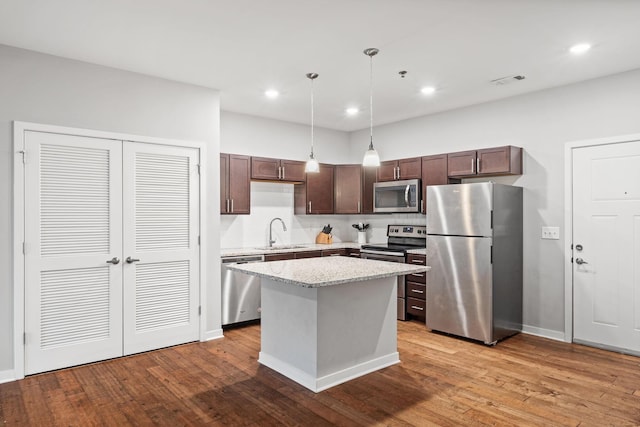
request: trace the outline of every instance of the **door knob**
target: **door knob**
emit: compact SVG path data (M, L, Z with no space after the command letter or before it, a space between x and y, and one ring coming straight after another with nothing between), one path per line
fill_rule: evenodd
M588 264L589 263L585 261L581 258L576 258L576 264L580 265L584 264Z
M106 261L106 263L110 263L114 265L118 264L120 262L119 258L115 257L114 257L110 260Z
M126 258L126 262L130 264L136 262L140 261L140 259L136 259L131 257L132 256L130 256Z

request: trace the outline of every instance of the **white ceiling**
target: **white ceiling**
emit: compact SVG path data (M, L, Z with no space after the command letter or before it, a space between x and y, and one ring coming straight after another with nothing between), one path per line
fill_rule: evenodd
M362 53L365 48L376 47L381 51L374 59L374 126L634 69L640 67L640 0L184 0L1 0L0 5L0 43L221 90L221 108L225 110L306 124L310 123L310 82L304 75L309 72L320 73L315 85L316 125L348 132L368 127L369 58ZM489 80L516 74L525 75L527 79L504 86L490 85ZM573 56L566 50L577 42L589 42L594 46L586 55ZM272 86L282 93L277 100L267 100L262 93ZM420 87L433 84L439 90L430 98L419 93ZM359 106L362 111L357 117L347 117L344 111L347 106ZM397 72L409 71L403 80Z

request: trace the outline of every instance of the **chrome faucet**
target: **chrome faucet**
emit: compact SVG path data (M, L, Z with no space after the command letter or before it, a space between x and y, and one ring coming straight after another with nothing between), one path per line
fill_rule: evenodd
M275 217L277 218L273 218L270 223L269 238L269 247L272 247L273 243L275 243L276 240L272 238L272 230L273 222L277 220L278 220L282 223L283 231L288 231L284 222L280 217Z

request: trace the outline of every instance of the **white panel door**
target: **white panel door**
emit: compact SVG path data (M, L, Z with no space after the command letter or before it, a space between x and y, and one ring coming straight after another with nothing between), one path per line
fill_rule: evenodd
M573 149L573 238L574 340L617 349L640 352L640 141Z
M122 262L116 263L122 249L121 196L122 180L121 141L28 131L25 136L25 331L25 373L30 374L109 358L122 355Z
M191 341L198 340L199 262L199 244L198 240L199 224L199 151L195 149L130 142L125 142L123 148L124 259L124 353L129 354Z

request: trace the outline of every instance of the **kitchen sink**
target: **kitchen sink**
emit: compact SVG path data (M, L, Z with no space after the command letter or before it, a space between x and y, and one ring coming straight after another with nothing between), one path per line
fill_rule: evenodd
M305 248L308 246L302 245L274 245L276 246L267 247L269 246L258 247L255 249L264 250L277 250L290 249Z

